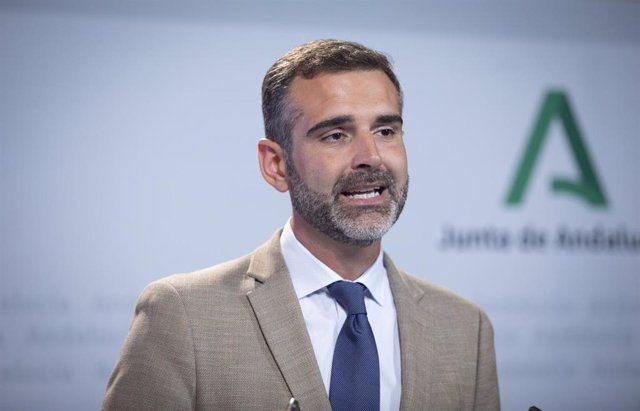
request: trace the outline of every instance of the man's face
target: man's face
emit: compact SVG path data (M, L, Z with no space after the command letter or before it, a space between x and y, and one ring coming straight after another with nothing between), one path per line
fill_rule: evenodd
M404 205L408 189L407 159L404 145L398 92L383 71L371 70L321 74L312 79L296 78L292 84L289 97L291 104L298 113L291 135L293 146L287 158L287 176L294 212L294 221L298 216L315 229L342 243L365 246L382 237L397 219Z

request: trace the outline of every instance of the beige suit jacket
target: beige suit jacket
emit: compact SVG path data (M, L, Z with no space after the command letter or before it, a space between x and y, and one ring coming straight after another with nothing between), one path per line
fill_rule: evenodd
M175 275L155 282L146 287L139 299L130 331L109 381L102 410L283 410L291 397L296 397L303 411L330 410L330 405L299 304L280 250L279 230L270 241L248 256L197 272ZM384 259L397 311L401 351L402 384L401 409L442 411L467 410L490 411L499 409L499 401L492 327L486 315L476 306L451 293L398 270L386 254Z

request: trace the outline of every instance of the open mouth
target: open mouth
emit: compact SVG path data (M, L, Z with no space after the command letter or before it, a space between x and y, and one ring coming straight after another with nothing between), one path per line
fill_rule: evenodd
M386 188L384 187L370 187L372 188L358 189L351 191L347 191L340 193L348 198L357 199L368 199L380 196Z

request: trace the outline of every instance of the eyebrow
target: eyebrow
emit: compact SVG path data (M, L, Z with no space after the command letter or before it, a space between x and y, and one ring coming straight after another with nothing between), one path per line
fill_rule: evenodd
M354 122L354 117L349 115L344 115L331 118L320 122L311 127L306 133L307 137L312 135L317 131L322 129L335 127ZM378 124L398 123L401 125L403 124L403 120L401 116L396 114L389 114L387 115L380 115L376 118L375 123Z
M376 118L376 123L379 124L398 123L401 125L403 124L403 120L401 116L396 114L391 114L389 115L381 115Z
M309 129L306 134L307 137L313 134L317 131L322 129L334 127L354 122L353 116L347 115L339 116L328 119L320 122L316 124Z

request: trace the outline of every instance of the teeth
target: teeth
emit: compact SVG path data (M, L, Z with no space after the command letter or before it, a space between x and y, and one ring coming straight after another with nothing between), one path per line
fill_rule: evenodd
M374 191L363 193L356 193L348 194L348 197L356 199L367 199L375 197L380 195L379 191L375 190Z

